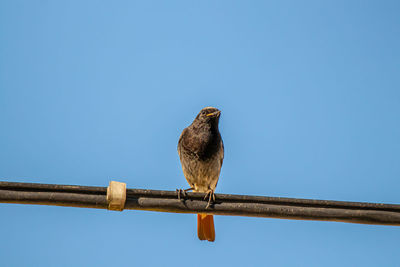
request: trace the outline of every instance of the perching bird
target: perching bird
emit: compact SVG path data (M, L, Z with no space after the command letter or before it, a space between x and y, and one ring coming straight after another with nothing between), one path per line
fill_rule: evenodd
M178 151L184 175L191 188L194 192L200 192L207 193L209 197L209 201L207 207L211 204L211 200L215 198L214 193L219 177L224 155L224 148L222 139L218 127L219 119L221 111L213 107L206 107L201 110L190 126L184 129L179 139L178 146ZM200 240L215 241L215 234L213 216L205 214L198 214L198 236Z

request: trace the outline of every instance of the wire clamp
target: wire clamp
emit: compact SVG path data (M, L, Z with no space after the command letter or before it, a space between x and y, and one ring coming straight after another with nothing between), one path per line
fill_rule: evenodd
M123 183L115 181L110 181L109 185L107 189L107 194L108 210L123 211L125 205L126 199L126 183Z

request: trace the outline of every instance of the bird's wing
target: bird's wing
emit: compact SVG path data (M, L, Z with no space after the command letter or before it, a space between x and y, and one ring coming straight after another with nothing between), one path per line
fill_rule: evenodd
M186 133L187 129L186 127L182 132L179 138L178 144L177 148L179 157L181 157L181 148L182 144L180 143L182 143L183 135Z
M221 137L221 149L222 153L220 153L220 162L221 166L222 166L224 158L224 145Z

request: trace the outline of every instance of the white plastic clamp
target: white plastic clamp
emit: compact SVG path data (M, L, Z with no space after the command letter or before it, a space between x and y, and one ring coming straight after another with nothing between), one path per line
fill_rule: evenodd
M126 200L126 183L123 183L115 181L110 181L109 185L107 189L107 194L108 210L111 210L122 211L124 208Z

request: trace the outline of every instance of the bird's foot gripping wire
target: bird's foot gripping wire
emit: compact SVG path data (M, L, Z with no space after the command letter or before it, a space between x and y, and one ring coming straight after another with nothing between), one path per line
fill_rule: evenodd
M187 189L176 189L176 191L178 196L178 200L183 201L183 199L181 197L182 195L184 199L186 196L186 192L191 191L195 188L189 188Z
M210 189L211 190L208 190L204 198L205 201L208 197L208 202L206 208L207 210L215 201L215 197L214 190Z

